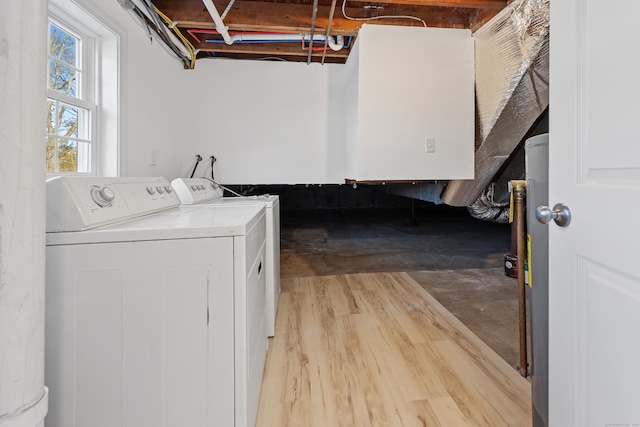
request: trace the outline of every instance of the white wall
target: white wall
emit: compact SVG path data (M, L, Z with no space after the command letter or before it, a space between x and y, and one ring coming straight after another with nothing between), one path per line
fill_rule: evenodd
M348 140L350 156L348 160L349 178L360 180L437 180L474 178L474 62L473 41L470 30L385 26L365 24L360 30L357 44L360 51L348 61L358 61L358 94L350 101L356 103L357 119L349 122L350 132L358 134ZM435 138L435 153L425 153L425 138Z
M347 114L345 103L362 91L362 87L379 84L371 80L361 82L359 88L351 88L358 80L342 65L225 60L198 60L194 70L186 70L156 42L150 43L145 32L116 1L80 0L92 3L126 31L127 37L122 75L124 116L121 132L123 144L121 174L126 175L161 175L171 179L189 174L196 154L204 158L196 175L204 174L210 154L218 159L214 171L217 180L224 184L264 184L343 183L347 177L345 141L353 123L363 120L363 113ZM431 125L418 136L399 132L391 134L373 127L366 132L380 135L381 144L387 144L381 156L389 158L398 153L407 156L406 144L415 142L413 149L424 152L424 136L431 135L438 139L438 159L427 165L432 172L435 164L441 166L438 173L428 175L435 180L447 178L442 170L451 171L454 161L466 166L473 163L473 159L459 155L462 148L473 151L473 118L468 124L456 121L444 123L448 130L459 129L471 134L469 138L446 132L440 127L442 114L429 122L432 113L452 109L473 115L473 101L463 105L447 89L432 95L443 98L436 103L417 97L402 97L399 102L409 102L417 120ZM458 57L443 47L438 50L426 49L425 68L414 71L409 78L434 79L427 74L437 69L437 64L446 64L440 73L455 75ZM395 44L380 56L379 46L374 46L375 55L391 64L405 56L415 57L416 50L402 51L402 44ZM380 168L374 167L369 171L360 168L365 177L392 179L373 174ZM368 59L359 65L360 69L378 66L379 62ZM373 111L369 108L367 121L375 120ZM359 105L366 107L369 100L362 98ZM156 165L152 166L152 157L156 157Z
M342 87L339 66L328 65L249 61L199 60L194 70L186 70L156 42L150 43L144 31L116 1L81 0L92 3L110 19L116 21L128 34L122 75L124 116L121 134L123 143L121 174L126 175L162 175L170 179L190 173L195 154L205 157L196 174L204 173L209 155L214 155L218 160L214 169L216 178L223 184L343 183L343 126L340 108L342 92L333 88ZM156 157L156 165L152 167L152 156Z
M195 69L183 73L181 83L185 93L193 94L184 109L184 123L188 128L181 143L180 159L185 173L192 165L194 156L200 153L206 160L213 154L218 160L214 169L216 179L223 183L253 184L343 183L343 127L341 111L341 74L337 65L249 61L215 60L199 60ZM198 171L203 172L206 165L200 165Z
M124 43L121 47L121 68L119 77L121 118L119 134L120 138L120 175L154 176L159 175L171 176L180 174L180 165L175 161L178 151L178 145L174 143L180 136L180 127L175 123L180 123L182 118L180 112L175 119L174 110L179 110L185 96L176 87L183 72L182 64L166 52L157 41L151 42L143 29L116 1L82 0L73 0L107 25L116 25L124 34ZM149 147L157 147L158 164L163 167L150 165Z
M121 107L124 113L120 131L121 143L121 175L149 176L162 175L169 177L180 174L180 165L176 161L179 151L179 144L183 114L181 110L185 96L178 86L184 70L180 62L164 50L158 42L150 42L145 31L116 1L82 0L83 3L92 3L95 9L101 10L107 19L115 21L126 33L126 46L123 46L120 82L122 89ZM156 149L158 166L150 166L150 156L151 147Z

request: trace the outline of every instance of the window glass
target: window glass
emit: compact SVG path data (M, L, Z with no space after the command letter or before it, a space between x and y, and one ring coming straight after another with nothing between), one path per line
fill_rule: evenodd
M94 0L48 0L49 11L47 49L47 90L45 130L43 134L46 150L45 168L48 174L81 174L117 176L120 170L119 155L121 146L120 119L122 115L122 94L120 90L120 58L121 46L126 46L124 30L114 21L97 7Z
M86 173L91 172L91 140L89 135L91 110L71 105L49 98L47 102L47 118L46 171L50 173L71 173L75 172Z
M48 88L55 91L78 98L81 94L77 92L79 87L78 83L81 73L81 65L79 61L80 53L80 39L68 31L64 30L50 21L49 26L49 58Z
M47 99L46 112L47 116L46 143L46 172L51 173L92 173L91 148L92 142L91 119L93 108L83 96L81 78L84 68L82 62L82 37L54 22L50 21L48 38L49 42L48 83L49 95Z

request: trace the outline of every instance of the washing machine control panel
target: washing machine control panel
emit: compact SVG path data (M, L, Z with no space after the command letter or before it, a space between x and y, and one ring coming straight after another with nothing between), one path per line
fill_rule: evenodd
M181 203L187 205L203 203L222 198L223 194L222 188L217 184L205 178L176 178L171 184L176 193L177 193Z
M169 181L162 177L115 177L110 178L75 176L60 176L49 179L46 184L47 200L47 232L58 232L81 231L122 221L177 207L180 202Z

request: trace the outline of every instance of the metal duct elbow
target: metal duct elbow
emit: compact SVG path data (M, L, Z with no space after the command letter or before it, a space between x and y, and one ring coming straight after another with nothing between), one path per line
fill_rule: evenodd
M509 223L510 205L508 197L496 197L494 184L493 184L486 188L485 188L475 202L468 206L467 209L471 216L477 219L499 223ZM506 200L501 200L506 198Z

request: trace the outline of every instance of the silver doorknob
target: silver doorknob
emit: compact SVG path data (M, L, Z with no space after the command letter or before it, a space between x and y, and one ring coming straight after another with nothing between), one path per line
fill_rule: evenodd
M564 227L568 226L571 220L571 213L569 208L566 204L559 203L554 206L552 211L548 206L542 205L537 207L535 212L535 216L538 221L543 224L547 224L552 220L554 220L558 226Z

